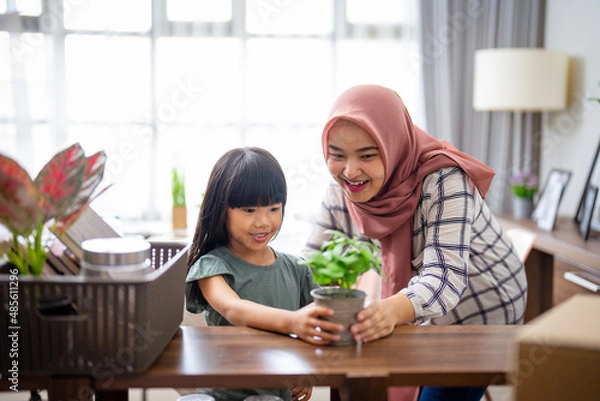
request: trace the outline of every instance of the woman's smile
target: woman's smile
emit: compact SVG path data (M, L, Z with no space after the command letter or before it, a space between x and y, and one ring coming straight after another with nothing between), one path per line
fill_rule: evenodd
M360 192L365 189L369 181L370 180L357 181L353 181L345 179L344 180L349 191L356 193Z

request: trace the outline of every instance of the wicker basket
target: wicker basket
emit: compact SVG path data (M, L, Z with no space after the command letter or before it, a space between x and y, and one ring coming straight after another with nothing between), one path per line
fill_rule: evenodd
M0 367L3 374L7 374L14 364L18 362L18 373L91 374L98 379L107 378L116 375L136 374L146 371L163 351L176 332L182 321L185 284L187 245L178 241L152 242L152 264L154 271L139 279L128 281L108 281L104 279L79 276L62 276L37 278L26 276L18 276L18 292L7 275L0 276L1 323L0 328ZM9 308L17 292L18 308Z

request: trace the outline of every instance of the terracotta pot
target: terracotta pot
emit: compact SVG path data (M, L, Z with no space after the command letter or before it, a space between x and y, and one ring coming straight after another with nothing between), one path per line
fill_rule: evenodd
M186 206L173 206L172 213L172 227L174 231L179 231L187 229L187 219Z
M344 289L337 287L322 287L311 290L311 294L316 305L330 308L335 311L334 316L328 317L324 317L325 320L342 324L345 329L340 333L341 339L335 342L331 342L330 345L335 346L342 346L353 345L356 343L352 335L349 330L349 327L356 322L355 316L364 306L364 302L366 298L366 293L362 291L351 289ZM342 297L341 292L345 295L350 295Z

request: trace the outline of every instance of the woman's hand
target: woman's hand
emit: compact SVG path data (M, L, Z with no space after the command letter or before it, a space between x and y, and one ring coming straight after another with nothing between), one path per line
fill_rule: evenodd
M316 306L314 302L296 311L292 312L294 315L291 320L292 326L290 331L301 339L312 344L319 345L327 344L331 341L339 341L341 337L337 333L342 331L344 327L340 324L326 321L320 318L322 316L332 316L335 312L331 309L320 306Z
M396 325L403 324L414 321L415 317L414 309L409 299L403 293L399 293L391 297L378 301L371 302L368 307L359 312L356 317L358 322L352 325L350 329L356 341L369 342L390 335L393 331Z
M292 400L304 401L308 401L311 397L312 393L312 387L296 387L291 389Z

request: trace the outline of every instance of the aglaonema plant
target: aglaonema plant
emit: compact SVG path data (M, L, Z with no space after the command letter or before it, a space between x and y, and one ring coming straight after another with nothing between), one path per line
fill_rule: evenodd
M57 234L61 234L78 218L88 205L108 187L96 192L96 189L102 179L107 158L105 152L99 152L87 157L79 144L74 144L56 154L40 171L34 180L13 158L0 154L0 224L4 225L12 234L12 246L5 246L0 251L7 255L9 262L16 266L20 274L40 275L46 259L46 252L42 240L43 232L46 227Z
M319 251L314 252L309 255L303 263L309 266L312 270L315 282L323 286L340 287L340 296L349 295L359 276L371 269L375 269L382 275L381 263L378 254L378 248L372 243L360 240L356 236L350 237L339 231L333 230L328 230L325 232L331 235L331 239L323 243Z

